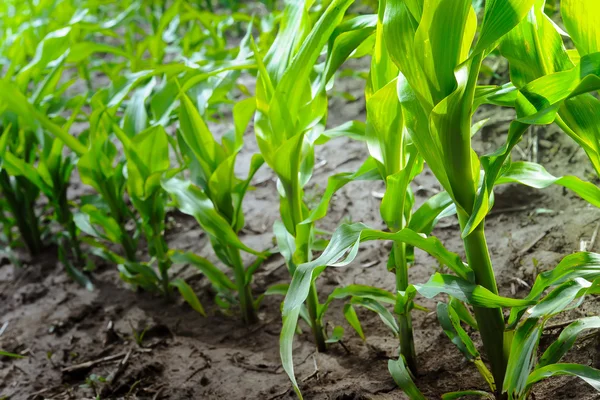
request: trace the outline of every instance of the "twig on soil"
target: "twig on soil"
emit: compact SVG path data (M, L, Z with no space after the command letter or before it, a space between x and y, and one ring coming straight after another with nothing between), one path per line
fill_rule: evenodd
M157 400L162 393L164 389L164 385L163 387L160 387L157 391L155 395L153 396L152 400Z
M544 326L544 330L552 330L556 329L563 328L576 321L578 319L574 319L570 320L554 324Z
M270 367L265 366L265 368L244 363L238 360L235 354L232 356L232 360L237 366L250 371L266 373L277 374L282 373L278 371L279 367L280 366L278 366L274 368L273 367L269 368Z
M596 226L586 250L591 252L592 251L596 241L599 229L600 229L600 221Z
M7 321L5 322L4 323L0 329L0 335L1 337L6 330L9 324L9 322Z
M521 257L529 252L532 248L536 246L538 242L540 242L553 228L554 227L547 229L538 236L531 242L518 252L518 257Z
M523 206L519 207L513 207L495 210L493 209L489 212L487 216L491 216L496 215L509 213L516 212L527 211L531 209L531 207L527 206Z
M205 353L200 353L200 356L204 359L205 363L201 367L197 368L185 379L184 383L190 381L195 375L204 370L211 367L211 359L204 354Z
M129 352L120 353L113 355L104 357L99 359L93 360L78 364L63 368L61 370L62 373L69 373L84 369L88 369L100 364L107 362L113 361L117 359L125 357Z
M101 396L105 396L109 394L112 389L112 386L122 373L127 366L131 355L133 350L131 348L125 356L119 363L115 369L110 373L106 380L106 384L101 392Z
M568 163L571 164L574 162L574 158L577 154L582 148L581 146L577 146L568 159Z
M531 137L532 143L532 150L531 154L532 162L537 163L538 161L538 141L539 139L538 130L536 126L531 126L531 130L530 131L532 138Z
M268 398L267 400L273 400L278 399L282 397L287 395L291 390L291 388L289 388L284 391L274 395Z
M302 379L302 382L305 382L313 378L314 377L316 377L317 381L319 381L319 370L317 362L315 357L313 353L313 355L314 371L308 376Z

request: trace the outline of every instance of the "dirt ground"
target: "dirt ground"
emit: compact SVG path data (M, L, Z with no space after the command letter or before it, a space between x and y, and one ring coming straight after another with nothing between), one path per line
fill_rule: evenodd
M169 305L153 294L133 292L119 279L115 266L99 263L94 276L96 290L89 292L68 279L50 248L41 258L26 260L24 268L17 268L5 260L0 268L0 329L0 349L28 355L21 360L0 359L0 399L95 399L95 385L103 398L269 400L294 398L288 379L279 362L280 296L266 297L260 309L260 324L244 328L238 318L222 315L213 302L208 282L190 266L174 266L175 271L193 286L210 315L205 319L179 300ZM553 267L563 256L580 249L582 240L589 240L600 219L600 212L558 186L541 191L510 184L497 189L495 206L485 226L501 295L524 297L533 281L535 261L540 272ZM394 384L387 371L387 360L396 357L398 344L376 314L358 310L367 338L365 343L344 323L341 303L334 303L327 314L327 321L347 327L343 345L336 344L325 354L316 353L308 332L296 338L294 351L296 374L306 399L332 400L369 399L387 400L407 398ZM464 359L439 328L435 313L413 312L419 368L417 384L429 399L439 399L444 392L468 389L486 389L474 366ZM573 174L590 180L594 175L584 153L554 127L537 128L537 155L531 137L525 136L515 157L535 157L554 175ZM395 278L385 268L389 247L381 243L364 244L356 261L344 269L328 268L317 281L322 302L335 287L352 283L368 284L393 291ZM246 224L242 240L254 248L265 249L273 246L272 224L279 218L275 176L264 166L254 178L255 189L245 198ZM329 231L341 222L358 221L381 228L378 194L384 190L381 182L356 182L341 190L333 200L328 216L317 225ZM315 174L307 190L307 199L317 202L325 187L328 175L338 172L355 170L368 155L365 144L338 138L317 149ZM173 212L167 239L172 248L192 251L216 261L206 237L193 219ZM351 119L365 120L364 81L348 79L338 82L338 91L347 91L358 100L334 96L330 103L329 126L334 126ZM483 107L474 119L492 118L474 140L475 148L481 155L499 147L505 138L512 111ZM599 399L591 387L573 378L553 378L535 387L535 399ZM278 255L268 260L256 274L253 293L263 293L270 285L290 281L282 258ZM600 368L600 335L578 342L567 359ZM463 253L456 219L443 220L434 232L450 250ZM424 282L437 267L435 261L419 251L409 275L413 283ZM418 204L441 189L430 172L425 172L412 183ZM246 134L247 144L238 160L242 173L257 148L251 128ZM566 319L599 313L600 301L591 298L581 308L561 317ZM436 301L418 298L418 303L434 311ZM558 332L547 331L542 343L547 345ZM87 361L103 361L70 370L64 369ZM146 329L140 346L133 337ZM74 193L85 189L75 182ZM98 382L113 377L112 384Z

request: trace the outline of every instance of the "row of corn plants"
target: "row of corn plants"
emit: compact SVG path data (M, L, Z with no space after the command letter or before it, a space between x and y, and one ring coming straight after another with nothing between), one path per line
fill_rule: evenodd
M266 2L269 15L249 17L241 4L135 1L112 4L62 0L3 4L2 36L3 76L0 85L0 177L2 238L10 255L22 242L32 255L40 254L49 241L55 241L61 263L75 280L93 290L93 255L117 266L121 278L133 287L172 298L176 289L190 306L205 316L205 309L194 289L173 272L173 264L191 264L207 277L214 289L216 306L226 314L238 313L245 324L258 322L257 312L264 294L284 294L280 353L283 366L299 398L303 396L294 375L293 344L302 318L311 331L316 348L322 353L345 334L340 325L328 333L325 318L332 301L344 301L343 313L349 325L364 339L357 306L377 313L398 341L398 359L387 364L392 378L411 399L425 399L418 387L418 355L415 351L412 312L423 308L414 299L443 296L436 310L442 330L485 379L489 387L445 394L445 400L469 395L500 399L527 399L535 383L555 375L576 375L596 388L600 387L600 371L587 366L560 362L582 331L600 327L600 317L576 319L542 355L537 353L546 321L576 306L600 289L600 255L582 252L568 255L553 269L539 275L525 299L500 296L484 228L497 185L516 183L540 189L559 184L600 208L600 188L573 176L554 177L539 164L512 160L511 152L530 127L555 123L585 151L596 172L600 173L597 91L600 87L600 27L595 0L561 0L560 5L564 31L543 12L550 9L543 0L380 0L373 15L352 15L353 0L287 0L279 12L274 2ZM265 164L276 175L281 220L272 226L277 248L252 249L240 234L245 222L242 204L256 172ZM361 223L341 224L330 237L317 226L340 187L366 180L382 180L386 188L379 210L386 230L373 229ZM365 285L340 286L331 293L317 293L317 279L327 266L343 267L353 262L364 241L392 241L387 267L396 286L393 292ZM336 74L348 58L370 56L370 70L365 83L366 121L353 121L328 129L328 97L334 92ZM341 135L364 142L369 155L357 171L332 175L320 201L312 207L304 194L314 169L316 147ZM472 140L486 121L472 121L476 110L482 106L515 108L516 115L503 146L482 156L473 151ZM175 209L194 218L208 238L219 265L192 252L169 247L167 214ZM291 283L273 286L264 293L253 292L253 275L274 251L284 256ZM426 251L454 274L433 273L428 282L410 282L408 270L415 261L415 247ZM458 218L466 261L431 234L441 218ZM503 85L479 85L483 62L491 53L509 62L510 81ZM416 207L411 183L427 167L444 190ZM247 177L235 175L236 160L252 122L260 153L252 156ZM224 135L214 135L210 127L222 110L230 110L233 128ZM67 194L75 171L90 193L74 199ZM484 347L478 350L465 326L479 333ZM241 85L241 75L254 77L255 89ZM219 13L223 5L237 12Z

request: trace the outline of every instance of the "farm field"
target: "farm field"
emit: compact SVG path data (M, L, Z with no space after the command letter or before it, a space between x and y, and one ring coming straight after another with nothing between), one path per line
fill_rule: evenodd
M600 24L592 16L600 10L593 0L531 1L388 0L377 2L328 1L244 2L42 0L1 4L0 159L0 399L460 399L597 399L600 386L600 256L596 254L600 221L598 101ZM436 29L452 21L459 31Z

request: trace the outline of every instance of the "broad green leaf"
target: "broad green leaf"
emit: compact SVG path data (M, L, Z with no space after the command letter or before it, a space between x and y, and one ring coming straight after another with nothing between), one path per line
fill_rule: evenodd
M600 255L594 253L580 252L566 256L554 269L537 275L535 282L526 299L531 300L538 300L547 288L559 285L577 278L583 278L589 281L593 281L600 276ZM521 307L512 309L508 323L511 327L515 325L525 310Z
M406 367L405 363L401 356L398 360L388 360L388 369L394 381L406 394L410 400L427 400L415 384L411 376L410 371Z
M153 77L145 86L137 90L130 99L125 110L121 124L124 131L130 138L145 130L148 124L148 114L146 108L146 102L156 85L156 79Z
M538 323L538 319L528 319L517 329L512 340L506 374L503 384L502 389L506 393L513 398L520 398L524 392L527 384L528 377L533 367L536 354L543 328L543 324Z
M420 233L430 234L438 221L445 217L453 215L456 213L456 209L449 194L444 191L433 196L428 199L412 214L408 227L413 230Z
M395 336L398 336L400 332L400 329L397 322L395 317L390 311L379 302L370 298L364 297L352 297L351 304L355 305L359 305L377 314L387 327L389 327Z
M451 275L444 275L436 272L427 283L423 284L414 285L418 292L422 295L428 298L432 298L440 294L444 293L456 298L459 300L472 305L484 308L511 307L525 306L536 303L532 300L507 298L495 294L483 287L470 282L462 278Z
M6 357L20 359L24 358L24 356L1 350L0 351L0 356L2 357Z
M340 341L343 337L344 333L344 328L341 326L335 326L333 330L331 335L326 339L326 343L336 343Z
M328 41L328 52L324 75L322 79L322 85L327 84L345 61L362 43L374 33L377 23L377 15L360 15L345 21L338 25L331 35Z
M425 238L407 228L395 233L384 232L370 229L364 224L357 223L355 224L343 224L336 230L324 252L315 260L298 266L294 274L284 306L284 314L301 305L307 297L313 271L320 266L344 267L353 261L357 254L361 242L373 240L389 240L400 241L422 249L426 251L460 275L466 278L470 276L471 271L462 262L459 256L446 250L436 237Z
M343 313L347 321L350 325L357 333L361 338L361 339L366 340L363 330L357 315L356 311L352 305L353 304L345 304L344 306Z
M183 94L180 98L181 102L179 116L180 125L182 136L200 164L206 180L210 178L219 165L225 158L225 154L223 149L215 140L212 134L193 103L187 95Z
M497 41L514 28L527 14L536 0L487 0L485 6L485 11L483 24L474 53L479 53L488 49Z
M576 364L559 364L550 365L537 369L530 374L527 380L527 385L530 386L544 379L554 376L573 376L578 377L590 385L599 392L600 390L600 371L588 366Z
M467 396L476 396L488 400L495 400L495 396L492 394L484 391L474 390L468 390L464 391L461 391L446 393L442 395L442 400L459 400Z
M185 300L193 309L201 314L201 315L206 316L204 309L193 290L182 278L177 278L170 281L169 285L177 288Z
M280 336L280 356L282 363L282 365L289 378L296 393L300 400L304 399L303 398L297 383L294 372L293 355L293 341L298 319L300 313L301 307L297 307L287 314L283 316L283 324Z
M181 212L193 216L207 233L223 243L256 255L260 254L242 243L227 221L216 211L213 204L203 191L189 182L176 178L171 179L162 181L162 187L173 198Z
M396 296L385 290L369 286L353 284L347 286L336 288L328 297L325 303L321 307L318 317L322 319L332 301L338 299L343 299L349 297L358 297L373 300L382 303L392 304L396 303Z
M440 302L437 306L437 317L443 330L452 342L470 362L480 357L479 353L469 336L460 325L460 321L454 310L445 303Z
M380 177L374 158L368 158L361 166L358 170L352 173L350 172L340 173L329 177L326 189L318 205L313 208L308 218L302 223L311 223L322 218L326 215L328 207L332 199L336 192L347 184L354 181L361 180L373 180L381 178Z
M555 341L549 346L541 357L536 368L541 368L553 364L558 363L567 352L572 348L581 332L588 329L600 329L600 317L594 315L593 317L581 318L570 324L563 330L556 341Z
M571 176L555 177L547 172L541 165L534 163L521 161L513 163L509 167L496 182L497 185L508 183L518 183L539 189L546 188L554 184L559 185L571 190L594 206L600 207L600 188L591 183L583 181L575 176Z
M228 278L226 274L219 269L208 260L190 252L174 251L170 255L170 259L175 263L188 263L202 272L207 278L218 290L222 290L226 289L233 290L237 289L236 285Z
M534 318L538 319L542 318L546 319L565 310L574 300L586 293L586 289L591 287L592 283L582 278L574 278L573 280L565 282L553 290L534 306L527 310L526 314L527 318Z
M574 43L578 51L581 56L600 51L600 4L593 0L562 0L560 6L561 13L566 29Z
M63 143L77 154L82 155L87 152L87 148L76 138L71 135L53 122L43 113L35 108L17 88L4 80L0 80L0 97L10 110L19 115L24 121L28 121L31 124L37 121L41 126L54 136L63 141Z

